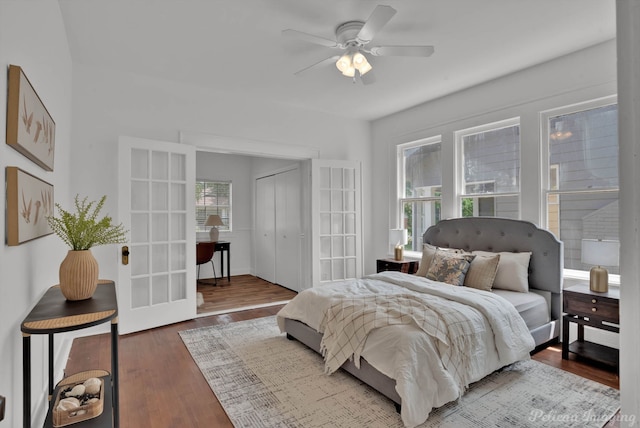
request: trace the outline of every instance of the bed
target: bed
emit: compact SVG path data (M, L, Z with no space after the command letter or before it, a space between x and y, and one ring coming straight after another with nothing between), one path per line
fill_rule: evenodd
M469 384L515 361L528 358L531 351L557 340L560 328L563 256L563 245L553 234L526 221L499 218L475 217L445 220L429 228L423 235L424 261L427 247L435 248L439 257L450 257L447 251L474 256L450 256L471 260L482 257L486 260L500 253L499 261L528 254L523 280L526 290L510 287L506 289L478 290L471 287L456 287L423 277L424 271L419 275L410 275L397 272L384 272L354 280L320 286L300 293L277 314L278 325L288 338L297 340L325 356L326 370L329 374L337 365L372 387L393 401L406 426L416 426L425 421L431 410L459 397ZM365 307L375 313L390 310L395 313L399 307L403 312L389 324L375 325L357 345L351 345L352 337L365 334L345 322L355 313L362 314ZM458 310L469 315L462 324L468 329L439 339L437 328L429 328L434 309L440 315L458 317ZM338 312L343 317L337 327L329 323ZM347 341L347 354L352 353L353 359L338 355ZM445 309L431 307L433 301L446 302ZM501 273L503 282L507 271L497 272L495 281ZM406 312L410 312L410 322L397 321L406 319ZM453 343L463 336L465 344ZM414 298L427 307L414 305ZM378 301L385 301L381 309Z

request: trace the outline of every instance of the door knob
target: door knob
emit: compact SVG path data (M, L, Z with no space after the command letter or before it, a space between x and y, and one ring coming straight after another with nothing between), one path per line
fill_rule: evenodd
M129 256L130 252L129 251L128 246L123 246L122 249L122 264L124 265L128 265L129 261Z

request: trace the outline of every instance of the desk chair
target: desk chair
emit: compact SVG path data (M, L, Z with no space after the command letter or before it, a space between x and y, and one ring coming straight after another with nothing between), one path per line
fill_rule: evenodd
M196 245L196 252L197 274L197 280L198 284L200 281L199 279L200 265L205 264L211 262L213 270L214 278L214 285L217 285L217 276L215 272L215 268L213 260L213 257L215 253L215 242L198 242Z

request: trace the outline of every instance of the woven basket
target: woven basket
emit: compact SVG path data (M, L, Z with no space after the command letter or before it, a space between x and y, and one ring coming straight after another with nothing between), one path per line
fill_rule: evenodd
M69 300L75 301L88 299L92 297L97 287L99 271L99 267L97 262L90 250L70 250L60 266L59 272L60 288L64 296Z
M53 412L53 426L57 428L94 418L102 414L104 407L104 379L101 379L101 384L98 402L83 405L73 410L58 410L58 405L62 396L62 392L66 386L72 387L77 384L81 384L90 377L101 377L109 374L108 372L100 370L82 372L60 381L58 385L60 387L54 403Z

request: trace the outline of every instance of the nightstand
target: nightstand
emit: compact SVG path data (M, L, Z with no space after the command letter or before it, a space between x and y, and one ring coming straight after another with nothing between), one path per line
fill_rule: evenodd
M413 274L418 271L419 261L415 260L406 260L384 259L377 259L377 272L390 271L397 271L410 274Z
M619 333L619 289L611 289L606 293L600 293L591 291L588 284L579 284L563 290L563 320L562 359L568 359L569 351L583 358L618 369L619 359L619 350L617 349L584 340L584 326ZM572 322L576 323L578 328L578 337L576 341L569 343L569 325Z

